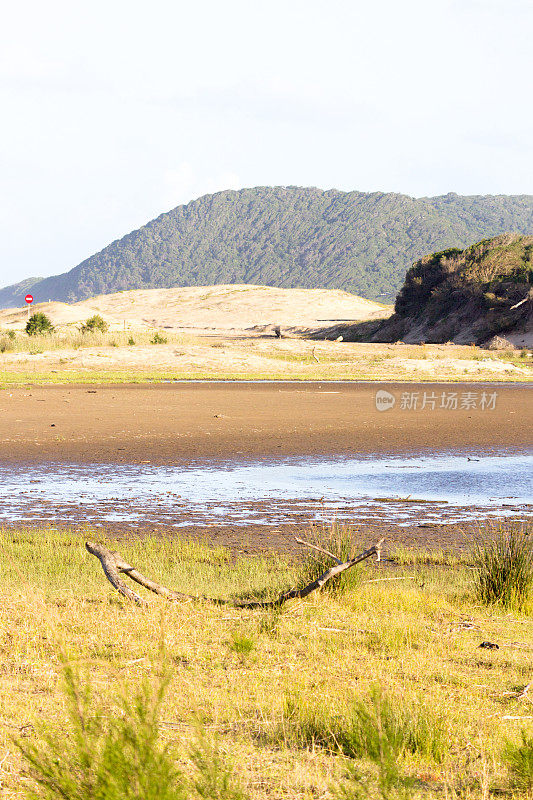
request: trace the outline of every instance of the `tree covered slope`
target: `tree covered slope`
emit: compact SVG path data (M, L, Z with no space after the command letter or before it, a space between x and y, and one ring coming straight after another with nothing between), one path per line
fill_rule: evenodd
M453 248L427 256L416 262L408 272L403 286L396 300L394 315L385 321L374 325L369 339L373 341L446 342L486 344L497 334L527 345L533 332L533 236L505 234L477 243L464 250ZM363 330L353 329L357 339Z
M324 191L314 188L282 187L259 187L204 196L184 206L177 207L113 243L64 274L48 278L31 280L0 290L0 307L21 306L25 292L31 291L36 300L81 300L99 294L124 290L236 283L263 284L284 287L343 289L368 298L391 302L401 285L411 263L428 252L454 247L462 248L474 241L511 230L521 233L533 232L533 196L460 196L453 194L432 198L414 198L398 194Z

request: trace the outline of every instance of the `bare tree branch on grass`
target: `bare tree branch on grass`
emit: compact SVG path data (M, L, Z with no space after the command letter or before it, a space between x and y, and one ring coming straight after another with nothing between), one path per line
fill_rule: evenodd
M100 544L86 541L86 550L99 560L106 577L116 590L123 596L139 605L147 605L146 601L123 581L121 575L126 575L135 582L149 590L172 601L185 602L183 601L201 600L220 605L251 609L265 609L278 607L291 599L300 599L323 587L328 581L361 562L374 555L380 561L382 539L356 556L344 562L340 562L333 554L327 553L337 562L309 584L301 588L294 588L281 593L277 599L265 601L236 601L184 594L168 588L146 577L121 557L116 551L112 551ZM313 545L298 539L301 544L318 549Z

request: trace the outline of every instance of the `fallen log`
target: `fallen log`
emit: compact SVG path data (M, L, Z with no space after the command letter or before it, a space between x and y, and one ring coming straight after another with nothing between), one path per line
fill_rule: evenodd
M100 544L88 541L85 545L88 552L99 560L106 578L121 595L139 605L147 605L147 601L129 587L121 578L121 574L127 575L130 579L154 593L172 601L184 602L185 601L200 600L214 604L246 609L265 609L278 607L289 600L305 598L314 591L322 588L328 581L373 555L380 561L382 539L356 556L344 562L340 562L333 554L323 551L337 562L305 587L291 589L281 593L277 599L265 601L235 601L203 596L188 595L168 588L148 578L123 559L118 552L110 550ZM319 550L316 546L301 540L296 541Z

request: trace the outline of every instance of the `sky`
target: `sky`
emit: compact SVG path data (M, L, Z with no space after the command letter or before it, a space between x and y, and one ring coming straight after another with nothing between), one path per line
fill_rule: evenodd
M27 277L63 273L118 238L173 207L213 191L263 185L295 185L365 191L393 191L421 197L443 194L533 194L533 3L529 0L287 0L149 0L19 0L4 4L0 34L0 285L12 284Z

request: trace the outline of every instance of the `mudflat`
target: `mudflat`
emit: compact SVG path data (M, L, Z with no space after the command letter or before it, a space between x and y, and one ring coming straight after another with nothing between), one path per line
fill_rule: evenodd
M264 383L193 382L176 384L81 386L33 386L0 390L0 461L48 460L75 462L181 464L191 460L314 455L347 455L460 449L474 451L511 447L523 450L533 447L533 386L520 384L438 383L413 384L395 383L271 382ZM395 397L394 407L380 412L376 407L376 392L383 389Z

